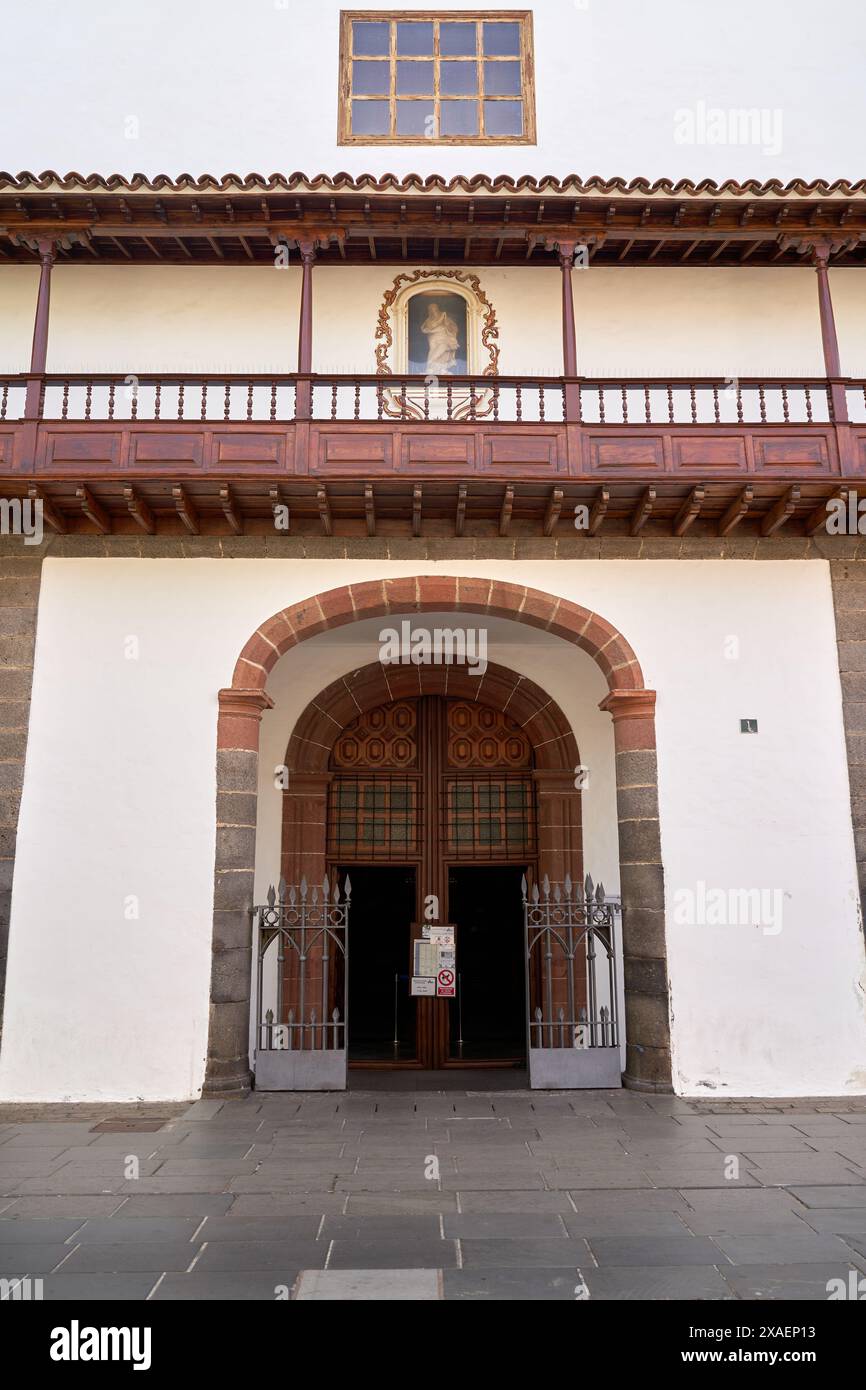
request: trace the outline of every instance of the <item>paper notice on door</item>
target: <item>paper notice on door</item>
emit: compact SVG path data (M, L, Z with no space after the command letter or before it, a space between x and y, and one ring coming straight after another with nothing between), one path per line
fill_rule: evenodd
M417 977L436 977L439 967L439 947L431 942L417 939L414 943L414 966L413 975Z

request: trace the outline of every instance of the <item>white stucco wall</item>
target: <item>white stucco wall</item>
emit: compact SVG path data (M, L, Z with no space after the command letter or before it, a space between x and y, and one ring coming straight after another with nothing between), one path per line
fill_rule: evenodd
M5 1100L181 1098L196 1094L203 1078L209 985L214 843L216 692L228 684L242 644L265 617L305 596L351 582L420 572L407 562L47 560L40 603L31 719L15 872L0 1093ZM445 563L419 571L515 579L598 610L628 637L658 698L659 798L667 892L675 1083L681 1094L837 1094L866 1092L863 952L828 568L821 562ZM600 692L598 679L575 650L525 629L507 634L498 623L491 654L543 684L572 718L585 760L604 756L605 731L590 707ZM769 888L783 892L784 924L776 936L752 927L677 926L672 909L677 892L703 881L711 888ZM353 654L364 635L358 630L309 643L301 666L286 659L273 680L287 721ZM600 802L587 805L588 861L597 854L609 872L611 787L602 785ZM277 851L272 809L264 816L257 884L264 887ZM263 734L268 762L285 739L270 715ZM759 718L758 736L739 735L740 717ZM129 637L139 639L139 660L124 657ZM739 640L739 659L726 659L732 635ZM138 900L138 920L127 920L131 894Z
M4 37L9 55L0 92L0 126L4 131L4 168L38 170L214 174L282 171L419 174L590 174L679 178L857 178L861 164L860 142L866 108L861 77L864 13L855 0L825 0L820 10L807 0L728 0L722 16L689 0L532 0L536 61L538 146L441 146L428 143L387 147L337 146L338 33L341 0L184 0L151 0L145 5L108 5L99 0L43 0L39 6L6 6ZM781 115L769 144L760 135L750 143L678 142L676 112L699 104L722 110L762 108ZM404 0L372 9L438 12L469 8L463 0Z
M296 370L300 281L298 268L59 266L53 271L48 363L49 372L290 372ZM573 273L580 372L589 375L652 375L787 376L824 374L815 274L811 268L689 269L594 267ZM500 322L501 374L557 375L562 371L560 273L557 267L474 267ZM318 266L314 273L314 369L325 374L375 371L375 328L383 297L397 276L415 267L379 266ZM39 272L31 267L3 266L0 275L0 372L24 372L29 364ZM866 276L853 268L830 271L843 373L866 377Z

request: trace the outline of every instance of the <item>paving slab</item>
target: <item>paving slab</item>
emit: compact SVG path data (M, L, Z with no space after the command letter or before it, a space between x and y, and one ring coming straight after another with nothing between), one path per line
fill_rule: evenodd
M736 1298L730 1286L713 1265L677 1267L654 1266L650 1267L583 1268L582 1275L592 1301L730 1301Z
M402 1269L306 1270L302 1272L295 1288L294 1299L301 1301L439 1301L442 1296L441 1270L407 1267Z
M287 1301L300 1273L298 1268L288 1268L278 1273L274 1270L206 1271L195 1270L191 1273L168 1273L157 1282L150 1301Z
M709 1238L696 1236L684 1228L679 1234L642 1236L636 1235L590 1237L589 1243L594 1258L599 1266L672 1267L679 1265L708 1265L726 1262L724 1257Z
M857 1288L863 1273L853 1265L844 1262L826 1263L809 1262L804 1264L760 1265L740 1265L725 1269L725 1279L738 1298L753 1301L812 1301L827 1302L831 1292L839 1288L838 1281L842 1280L842 1292L847 1296L851 1287ZM865 1283L857 1298L866 1291Z
M574 1301L580 1282L578 1272L562 1268L542 1269L493 1268L480 1266L469 1269L445 1270L443 1276L444 1300L477 1301Z
M64 1272L71 1274L81 1272L91 1273L160 1272L171 1270L178 1271L186 1270L196 1257L200 1247L187 1241L163 1240L154 1242L140 1241L129 1241L125 1244L98 1244L78 1245L73 1248L64 1247L69 1258L64 1265Z
M537 1267L547 1268L566 1267L570 1268L592 1263L587 1242L580 1238L566 1238L552 1238L478 1239L461 1239L460 1246L463 1268L470 1268L475 1266L512 1267L524 1268Z
M195 1263L195 1269L203 1272L222 1271L260 1271L273 1270L279 1273L284 1281L291 1269L324 1267L329 1247L327 1242L317 1242L299 1237L282 1240L216 1240L205 1245Z

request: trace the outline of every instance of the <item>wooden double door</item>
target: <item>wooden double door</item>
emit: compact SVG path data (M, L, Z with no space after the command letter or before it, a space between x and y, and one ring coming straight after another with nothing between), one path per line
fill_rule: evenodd
M331 869L351 881L348 1005L350 1062L356 1065L434 1067L489 1065L518 1066L525 1062L526 986L520 878L536 870L536 810L531 747L524 733L504 714L474 701L425 696L379 706L345 727L333 750L328 805L328 858ZM456 993L453 999L411 996L414 942L422 937L424 923L454 924L456 941Z

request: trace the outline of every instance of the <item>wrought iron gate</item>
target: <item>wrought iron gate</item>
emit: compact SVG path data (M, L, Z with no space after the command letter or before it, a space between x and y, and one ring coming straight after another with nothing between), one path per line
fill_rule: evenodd
M615 934L615 919L620 904L606 898L603 885L595 886L588 875L583 886L567 877L552 887L546 875L540 892L536 883L529 893L525 876L522 882L524 907L529 1077L531 1089L609 1088L621 1086Z
M255 1057L255 1086L261 1090L345 1090L347 1081L347 1021L348 925L351 888L347 877L343 896L337 881L331 886L327 877L310 891L305 877L297 888L281 880L277 892L270 886L266 905L253 908L257 940L257 1007Z

